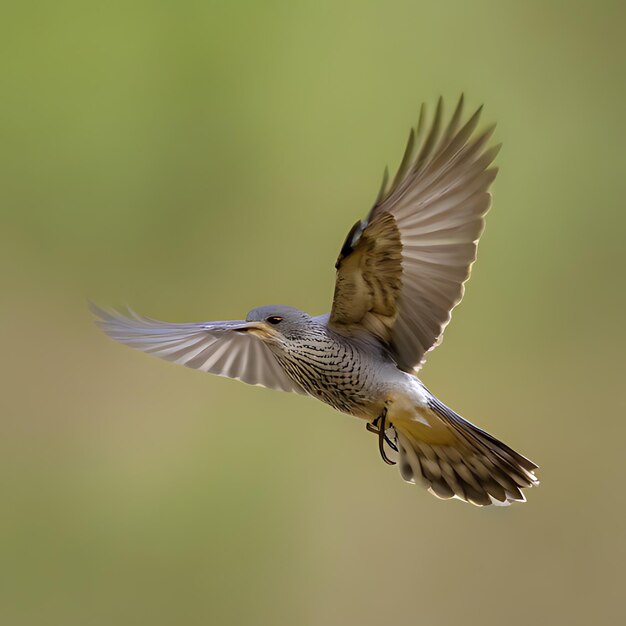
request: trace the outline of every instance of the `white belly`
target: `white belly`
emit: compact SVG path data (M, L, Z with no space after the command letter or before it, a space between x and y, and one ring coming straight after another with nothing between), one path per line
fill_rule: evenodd
M417 378L405 373L405 379L400 382L391 386L385 398L388 419L393 423L395 421L414 421L423 423L427 426L431 425L427 417L431 412L428 407L428 402L429 394Z

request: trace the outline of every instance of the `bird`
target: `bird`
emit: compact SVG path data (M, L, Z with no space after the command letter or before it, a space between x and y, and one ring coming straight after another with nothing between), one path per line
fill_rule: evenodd
M330 312L316 317L291 306L267 305L251 309L245 320L186 323L163 322L128 311L92 307L99 326L110 338L139 350L188 367L263 387L315 397L338 411L365 420L366 429L377 436L379 456L389 465L398 465L401 476L406 482L420 484L439 499L457 499L477 506L500 505L526 501L523 489L538 485L537 465L449 408L432 393L417 376L428 353L440 343L454 307L461 301L492 198L490 189L498 170L492 165L501 145L490 145L495 125L478 130L482 106L465 119L463 94L446 123L441 97L430 120L422 104L417 126L411 129L402 161L392 181L385 168L382 185L369 214L350 229L337 258L334 295Z

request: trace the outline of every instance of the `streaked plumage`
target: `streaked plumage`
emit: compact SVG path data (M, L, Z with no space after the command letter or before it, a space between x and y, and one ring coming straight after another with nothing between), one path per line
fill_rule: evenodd
M386 174L377 199L367 218L353 225L336 261L337 277L331 314L315 317L288 306L267 306L252 310L246 320L184 324L165 323L136 315L94 309L103 330L116 340L156 356L200 370L283 391L291 391L315 397L339 410L375 424L383 459L385 442L398 453L401 476L407 481L421 483L440 498L456 497L477 505L500 504L525 500L520 489L538 484L534 471L538 466L453 412L428 391L415 375L427 353L439 343L454 307L461 300L491 197L488 190L498 171L490 166L500 146L487 147L494 127L476 135L480 109L463 125L463 97L442 132L442 100L427 131L423 107L417 131L412 131L401 165L390 186Z

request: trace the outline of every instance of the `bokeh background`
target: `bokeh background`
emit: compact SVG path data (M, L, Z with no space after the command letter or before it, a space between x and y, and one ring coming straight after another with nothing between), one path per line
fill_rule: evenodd
M10 626L258 624L284 625L623 624L626 545L624 381L624 270L626 266L624 184L625 13L622 2L548 2L124 2L92 3L62 1L4 4L0 24L0 332L2 339L0 414L0 623ZM172 321L239 318L257 304L290 303L317 315L330 307L336 254L349 227L371 207L385 163L396 167L420 104L444 95L450 105L463 90L470 108L485 102L484 123L498 122L497 140L504 142L494 200L471 284L441 347L430 356L422 378L444 401L541 464L542 486L528 494L529 504L491 510L438 500L400 480L397 469L384 466L364 425L316 402L190 371L118 346L96 331L86 307L87 299L111 305L128 303L142 313Z

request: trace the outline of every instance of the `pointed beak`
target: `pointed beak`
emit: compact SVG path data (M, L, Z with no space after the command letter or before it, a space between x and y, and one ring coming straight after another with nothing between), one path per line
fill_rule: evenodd
M259 322L241 322L236 325L231 329L237 332L248 332L255 329L259 327Z
M262 339L274 338L278 335L277 331L267 324L263 322L244 322L232 329L238 332L252 334Z

